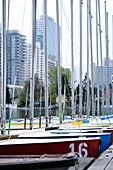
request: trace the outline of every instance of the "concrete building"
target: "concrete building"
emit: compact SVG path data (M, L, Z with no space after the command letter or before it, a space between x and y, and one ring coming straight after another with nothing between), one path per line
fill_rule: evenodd
M38 73L38 75L39 79L43 81L44 84L45 81L45 64L44 53L43 49L41 52L40 47L40 43L36 43L35 59L34 60L34 74ZM31 44L27 44L27 51L26 66L26 72L25 70L26 74L25 72L26 76L26 80L31 78ZM50 71L50 68L55 68L56 64L57 63L50 60L48 60L48 71Z
M25 78L26 80L31 78L31 73L32 59L32 54L31 47L32 49L31 44L27 44L27 55L25 65L25 69L26 67L25 72ZM40 47L40 43L36 43L35 55L34 62L34 74L38 73L39 78L40 80L40 64L41 54Z
M25 68L26 52L26 36L20 34L18 30L10 30L6 33L9 35L6 36L7 40L5 41L7 41L6 46L7 46L6 50L7 62L7 80L6 78L7 84L13 85L14 84L14 80L16 76L16 85L22 86L24 85L25 77Z
M105 88L106 86L106 79L107 69L106 64L106 60L104 57L103 62L103 82ZM109 84L112 84L112 79L111 78L113 71L113 66L112 68L113 60L109 59ZM97 68L96 64L93 64L94 70L94 86L97 86ZM101 66L99 66L99 85L100 89L102 85L101 70Z

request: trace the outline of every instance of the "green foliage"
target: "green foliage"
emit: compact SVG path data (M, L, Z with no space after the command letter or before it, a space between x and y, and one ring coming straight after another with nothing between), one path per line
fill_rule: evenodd
M50 69L50 72L48 72L48 77L50 85L52 88L52 97L51 95L52 98L52 102L53 100L55 104L56 98L58 95L58 84L57 71L57 67L53 68L55 69Z
M22 89L20 93L20 104L19 102L20 107L24 107L25 106L26 96L25 89Z
M25 107L26 101L27 87L28 89L28 97L27 106L29 104L29 100L30 88L30 81L28 80L29 81L25 81L25 85L23 89L21 89L20 94L20 98L19 96L20 101L19 106L21 107Z
M102 98L100 96L99 101L99 103L102 104Z
M30 101L30 80L26 81L25 80L25 85L23 89L21 89L20 94L20 101L19 105L20 107L24 107L26 103L26 99L27 89L28 87L28 98L27 105L29 105ZM35 79L34 92L34 102L35 102L39 101L40 97L40 83L37 72L35 75ZM41 81L42 87L42 96L44 96L44 87Z
M66 85L66 94L68 101L70 99L71 93L71 73L70 69L64 69L62 66L62 94L64 94L64 85Z
M49 83L50 81L50 86L52 86L52 102L55 102L56 100L57 95L58 97L58 80L57 71L57 67L53 68L55 69L50 69L50 72L48 73ZM71 74L70 69L64 69L62 66L61 70L62 78L61 83L62 81L62 92L61 92L63 96L64 92L64 83L66 86L66 95L68 98L68 100L71 95L70 80L71 82Z
M40 84L40 82L37 72L35 75L35 81L34 94L34 101L36 102L40 100L40 89L42 85L42 96L44 96L44 87L42 81Z

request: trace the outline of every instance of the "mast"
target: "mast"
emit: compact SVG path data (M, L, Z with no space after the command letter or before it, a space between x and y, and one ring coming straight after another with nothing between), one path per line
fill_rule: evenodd
M74 75L73 77L74 71L74 63L73 50L73 0L70 0L71 6L71 78L72 92L72 120L74 117Z
M112 77L113 75L113 14L112 16ZM113 113L113 80L112 82L112 115Z
M47 0L44 0L44 51L45 65L45 115L46 123L46 127L48 127L48 64L47 49Z
M87 119L89 116L89 0L87 0Z
M41 110L42 98L42 83L40 78L40 108L39 121L39 128L41 128Z
M80 86L79 99L79 109L80 117L82 117L82 8L83 0L80 0Z
M2 0L2 51L1 66L1 135L5 135L6 133L6 125L5 127L6 119L5 121L6 117L6 107L5 109L6 105L5 107L6 103L6 0Z
M106 102L107 116L109 113L109 64L108 49L108 12L106 12L106 0L105 3L105 39L106 53Z
M97 0L96 1L96 45L97 59L97 116L99 116L99 68L98 55L98 18L97 5ZM96 98L95 97L95 99L96 99ZM95 104L96 104L96 103L95 102ZM96 108L96 105L95 106Z
M27 83L26 81L27 85L26 96L26 108L25 112L24 125L24 129L26 129L26 125L27 113L27 108L28 96L28 63L29 57L28 59L29 52L27 55ZM30 51L30 46L29 49Z
M30 129L33 129L33 125L34 111L34 64L35 50L36 35L36 4L37 0L32 0L32 53L31 68L31 74L30 89Z
M58 0L56 0L56 15L57 29L57 53L58 65L57 69L58 67L58 72L57 70L58 74L58 95L59 101L58 99L59 103L59 122L61 125L62 121L62 112L61 97L61 70L60 61L61 63L60 58L60 41L59 26L59 9Z
M92 44L92 20L91 7L91 0L89 1L89 5L90 19L90 41L91 55L91 81L92 95L92 114L94 118L94 90L93 77L93 57Z
M104 91L103 78L103 69L102 56L102 40L101 36L102 32L101 28L101 24L100 11L100 0L98 0L98 6L99 20L99 30L100 44L100 51L101 65L101 79L102 85L101 83L102 87L102 116L104 112Z

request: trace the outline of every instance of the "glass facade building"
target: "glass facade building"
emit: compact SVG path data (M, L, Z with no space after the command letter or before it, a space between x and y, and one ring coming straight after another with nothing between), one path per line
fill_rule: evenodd
M20 34L19 31L15 30L11 30L7 32L6 40L6 44L7 50L6 49L7 63L7 80L6 78L7 84L13 85L14 84L14 80L16 76L16 85L21 86L25 85L24 84L25 78L25 68L26 52L26 38L25 36Z
M57 62L57 38L56 23L54 21L54 19L48 16L47 17L47 49L48 59L54 62ZM40 46L41 50L44 50L44 30L43 32L44 28L44 18L42 14L38 20L37 19L36 26L36 41L40 43Z

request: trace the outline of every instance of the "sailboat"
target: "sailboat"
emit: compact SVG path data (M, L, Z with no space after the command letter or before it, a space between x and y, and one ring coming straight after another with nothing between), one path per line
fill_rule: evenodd
M73 138L61 139L63 138L55 139L31 139L33 138L27 139L14 139L4 140L1 142L0 143L0 155L35 155L39 154L41 155L46 153L47 154L66 154L70 152L77 152L79 153L78 156L83 157L92 157L97 158L100 150L101 145L101 141L100 137L92 138L86 138L82 137L77 139ZM33 47L32 47L34 50L34 45L35 45L34 41L35 31L36 11L36 0L33 0L33 9L32 7L33 13L33 25L34 23L33 30L33 40L32 38ZM30 129L33 129L33 101L35 100L32 100L31 106L31 112L30 125ZM57 29L59 29L59 25L58 4L58 0L56 0L57 21ZM31 99L33 98L34 90L33 92L34 87L33 82L30 82L33 88L32 91ZM47 0L44 0L44 8L46 12ZM58 45L59 48L60 47L59 44L59 30L57 30L58 34L57 43L58 41ZM61 92L59 87L59 106L61 106L60 98L60 94ZM60 109L60 124L61 122L61 107ZM46 127L48 124L48 119L46 119ZM33 77L33 71L34 69L32 67L32 75ZM32 65L33 63L35 61L32 61ZM46 13L45 14L45 19L46 17ZM58 48L58 49L58 52L60 49ZM60 70L60 66L59 64L59 68ZM32 77L32 80L33 81L34 80ZM46 43L46 38L45 41ZM57 53L60 54L59 52ZM60 58L59 61L60 63Z

